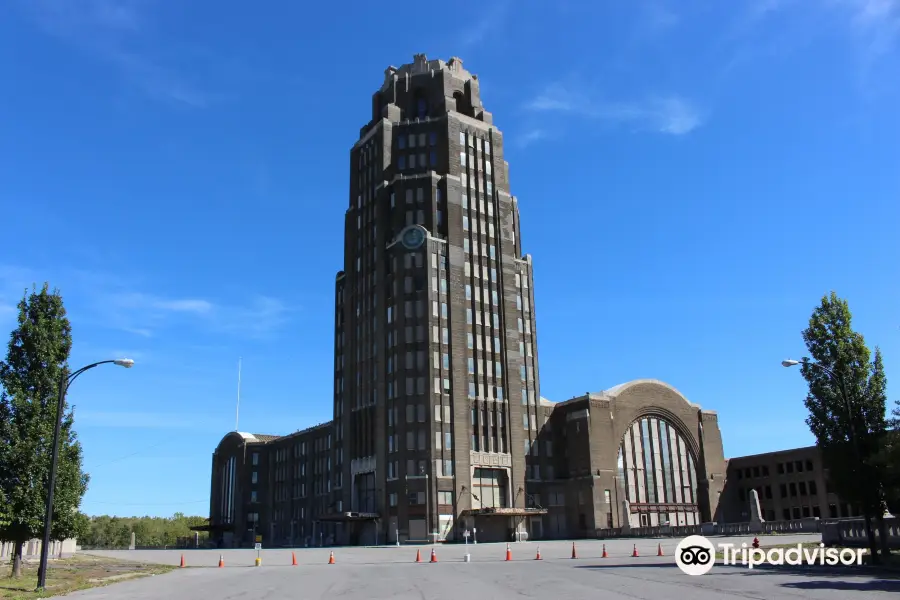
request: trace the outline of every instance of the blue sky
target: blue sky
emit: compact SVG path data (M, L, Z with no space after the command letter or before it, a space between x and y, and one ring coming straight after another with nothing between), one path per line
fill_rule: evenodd
M557 401L640 377L663 379L703 406L718 411L728 457L810 444L799 372L781 369L779 360L804 354L800 333L819 297L833 289L851 302L857 330L883 349L890 383L900 376L900 242L900 164L900 0L595 1L419 3L384 14L379 3L314 4L274 1L253 6L232 0L12 0L0 4L0 123L0 200L7 239L0 260L0 331L14 327L14 306L26 285L47 280L62 290L74 328L73 366L122 355L136 359L135 369L102 368L81 377L70 392L92 482L82 508L90 514L207 514L211 452L223 434L234 427L238 357L243 357L241 430L284 434L331 418L333 281L342 264L343 214L348 204L349 153L388 65L400 65L422 51L431 58L460 56L481 81L483 99L505 135L513 192L520 198L524 245L534 258L543 396Z

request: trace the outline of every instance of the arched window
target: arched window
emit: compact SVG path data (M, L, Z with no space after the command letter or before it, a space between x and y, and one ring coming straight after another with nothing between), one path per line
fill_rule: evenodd
M418 88L414 91L412 107L414 118L420 119L424 119L428 117L429 109L427 91L423 88Z
M416 105L416 114L417 118L423 119L428 116L428 107L427 100L423 97L418 97Z
M632 507L632 511L639 510L640 517L632 521L632 526L658 525L667 521L673 525L690 525L699 524L699 514L697 510L697 485L696 460L687 441L671 423L657 416L645 416L635 421L626 432L620 444L618 459L618 472L619 486ZM671 510L672 505L681 505ZM657 505L668 505L669 509Z

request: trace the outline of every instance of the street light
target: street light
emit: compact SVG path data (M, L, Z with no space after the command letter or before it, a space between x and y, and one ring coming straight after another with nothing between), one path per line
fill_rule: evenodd
M799 361L791 359L782 360L782 366L787 368L802 364L807 366L814 367L823 372L838 385L841 396L844 403L849 423L849 436L854 455L857 470L862 467L862 461L861 454L855 432L854 414L852 404L844 382L843 377L837 374L832 370L816 362L811 361L809 358L804 357ZM869 506L867 502L863 502L863 508L866 533L869 540L873 540L873 533L871 529Z
M134 364L133 359L115 359L96 362L81 368L74 372L66 378L61 377L59 387L57 413L52 445L50 475L46 491L47 495L44 522L44 533L41 551L37 588L37 592L45 589L48 557L52 524L54 494L58 464L59 442L64 409L66 392L74 380L84 372L104 364L112 364L126 368L131 368Z

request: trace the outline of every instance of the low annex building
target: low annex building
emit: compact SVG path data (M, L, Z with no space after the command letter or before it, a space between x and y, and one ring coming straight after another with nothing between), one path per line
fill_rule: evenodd
M421 497L422 512L436 510L452 524L437 537L438 541L460 541L466 532L482 541L595 537L602 528L700 524L713 520L724 483L725 465L716 414L690 402L671 385L646 378L557 403L541 398L535 442L525 443L517 460L496 462L508 475L490 484L462 482L460 494L443 494L421 482L411 493ZM224 547L249 546L257 542L277 546L379 543L415 540L408 535L417 513L409 513L401 524L390 503L376 502L361 512L344 510L342 495L334 485L333 422L328 422L284 437L231 432L222 439L213 456L210 519L211 540ZM512 490L515 474L508 473L516 464L524 464L524 486ZM374 487L383 489L387 475L375 469ZM480 497L486 493L495 497L490 502ZM363 533L372 530L371 540Z

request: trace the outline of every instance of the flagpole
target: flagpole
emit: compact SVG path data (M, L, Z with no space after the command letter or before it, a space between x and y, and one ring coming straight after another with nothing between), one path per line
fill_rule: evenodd
M239 358L238 365L238 375L237 396L235 424L235 431L239 431L239 418L240 402L241 380L241 372L242 360L243 359Z

